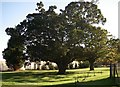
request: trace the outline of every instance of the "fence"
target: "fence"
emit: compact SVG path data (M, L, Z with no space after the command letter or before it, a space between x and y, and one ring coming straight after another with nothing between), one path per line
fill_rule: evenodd
M111 64L110 67L110 77L115 78L116 85L117 84L119 84L120 86L120 63L116 63L118 64Z

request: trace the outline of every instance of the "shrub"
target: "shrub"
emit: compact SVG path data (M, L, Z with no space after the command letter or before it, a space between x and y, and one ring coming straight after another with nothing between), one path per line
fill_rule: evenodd
M79 64L79 68L88 68L89 66L89 62L88 61L84 61Z
M69 69L73 69L73 64L71 62L68 66Z
M55 67L51 64L48 65L48 66L50 70L55 70Z
M54 66L55 70L58 70L58 66Z
M45 64L41 66L42 71L43 70L46 70L47 68Z

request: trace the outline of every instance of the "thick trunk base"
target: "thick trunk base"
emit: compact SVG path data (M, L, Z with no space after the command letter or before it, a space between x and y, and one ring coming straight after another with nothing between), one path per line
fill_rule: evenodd
M66 66L68 65L59 64L58 67L58 73L57 74L61 75L65 75L66 73Z
M19 66L15 66L13 67L14 71L19 71L20 69L20 67Z
M65 72L61 72L59 70L57 74L60 75L65 75L67 73Z
M94 70L94 62L90 62L90 71Z
M90 71L94 70L94 66L90 66Z

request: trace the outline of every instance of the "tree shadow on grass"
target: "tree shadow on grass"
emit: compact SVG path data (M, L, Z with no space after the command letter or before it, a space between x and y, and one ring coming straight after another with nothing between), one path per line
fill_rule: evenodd
M72 76L70 75L77 73L75 72L67 72L67 75L57 75L57 72L50 71L48 72L43 72L39 71L35 72L31 71L31 72L30 71L26 72L6 72L4 73L3 71L2 76L2 80L5 82L9 82L24 83L41 83L41 84L43 83L44 85L45 86L37 85L18 85L20 86L16 85L7 85L5 86L5 85L1 87L113 87L114 84L115 86L115 83L113 79L108 78L94 81L82 82L75 82L77 83L73 82L72 84L72 82L64 84L60 83L56 85L53 85L49 86L43 82L45 82L47 83L58 82L64 82L73 80L75 78L69 78L69 76ZM80 76L79 78L84 78L84 76ZM65 78L67 79L64 79Z
M94 81L83 82L71 83L62 84L47 86L46 84L46 86L32 85L12 85L6 86L8 85L1 86L4 87L118 87L114 82L114 80L110 78L105 78L107 79L103 79Z
M77 84L80 85L78 84L84 85L107 85L105 86L110 85L108 86L112 85L115 85L115 80L112 78L104 78L106 79L102 79L93 81L83 82Z
M57 83L57 81L62 81L62 77L63 78L67 76L71 76L70 75L75 73L73 72L67 72L67 75L57 75L57 72L52 72L54 71L49 72L51 71L47 72L43 72L39 71L36 72L30 71L26 72L3 72L2 75L2 81L5 82L9 82L13 81L11 82L24 83L31 83L32 81L32 83L47 82L54 82L55 79ZM68 79L66 80L70 80L72 79Z
M48 86L44 86L47 87L118 87L115 83L114 79L108 78L99 80L94 81L82 82L71 83L65 84L56 85Z

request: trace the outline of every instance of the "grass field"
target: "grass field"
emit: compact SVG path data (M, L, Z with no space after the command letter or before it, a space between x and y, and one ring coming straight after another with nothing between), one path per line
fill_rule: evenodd
M28 87L43 87L43 86L66 87L96 87L96 84L99 87L113 87L114 83L114 80L110 79L109 76L109 68L95 68L95 71L90 72L88 68L84 69L77 69L67 70L67 74L65 75L57 75L57 70L29 70L23 71L7 72L1 72L2 76L2 83L1 81L2 87L25 87L23 86Z

